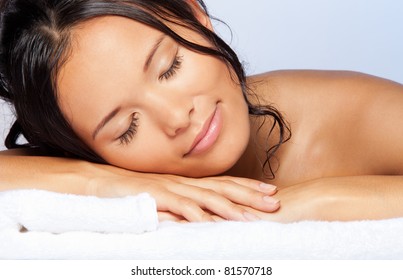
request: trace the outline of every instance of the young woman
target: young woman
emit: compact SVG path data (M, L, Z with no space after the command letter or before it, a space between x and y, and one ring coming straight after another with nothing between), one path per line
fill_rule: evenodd
M359 73L323 71L281 71L246 77L235 53L213 31L210 19L202 1L188 0L165 1L71 0L18 0L6 2L2 18L1 61L2 96L14 105L17 118L6 140L7 147L16 148L19 135L25 135L30 149L3 153L1 160L2 189L37 187L57 191L104 196L118 196L147 192L155 197L162 219L183 219L194 221L229 219L242 221L264 219L287 222L305 219L326 220L375 219L403 216L403 178L403 161L399 155L403 145L399 139L403 132L399 123L403 116L403 85ZM31 150L41 155L27 156Z

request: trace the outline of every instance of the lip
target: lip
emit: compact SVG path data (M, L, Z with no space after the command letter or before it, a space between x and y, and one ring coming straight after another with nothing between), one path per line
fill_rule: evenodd
M221 109L218 103L215 110L211 115L205 122L200 132L198 133L189 150L184 156L199 154L204 152L208 150L216 141L220 133L222 126L222 120Z

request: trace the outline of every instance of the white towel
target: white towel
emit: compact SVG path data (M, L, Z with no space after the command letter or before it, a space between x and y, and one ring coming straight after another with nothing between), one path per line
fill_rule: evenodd
M46 232L21 232L12 229L0 231L0 259L144 259L260 259L398 259L403 260L403 218L386 220L374 221L340 222L301 222L289 224L283 224L262 221L250 222L191 223L185 224L170 222L159 223L158 230L141 234L82 232L68 232L60 234L53 234Z
M14 190L0 192L0 230L25 228L29 231L60 233L75 231L100 232L107 233L141 233L156 230L158 225L158 219L155 200L146 193L140 194L136 196L130 196L119 198L101 198L93 196L84 196L58 193L40 190Z
M313 222L305 221L288 224L282 224L264 221L246 222L194 223L185 224L172 222L157 223L155 201L145 194L135 197L109 199L51 193L43 191L7 191L0 194L0 259L403 259L403 218L374 221L334 222ZM27 227L28 231L20 231L21 226Z

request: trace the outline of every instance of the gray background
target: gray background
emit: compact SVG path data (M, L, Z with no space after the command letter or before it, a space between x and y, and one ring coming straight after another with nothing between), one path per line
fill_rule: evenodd
M245 63L247 71L250 74L279 69L340 69L360 71L394 80L403 83L403 1L388 0L250 0L205 0L211 14L221 19L230 26L233 35L224 24L214 22L215 29L221 35L233 46ZM12 115L5 104L0 103L0 150Z

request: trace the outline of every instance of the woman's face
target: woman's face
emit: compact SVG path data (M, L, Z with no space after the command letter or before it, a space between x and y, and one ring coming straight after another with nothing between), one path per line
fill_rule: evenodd
M179 44L165 34L130 19L112 16L94 19L83 24L73 30L72 50L58 77L59 103L64 114L76 132L90 147L110 164L136 171L175 174L189 176L204 176L222 173L236 163L245 149L249 140L249 120L247 106L239 86L232 81L226 64L219 59L189 50ZM178 26L174 31L189 40L206 46L210 44L198 34Z

